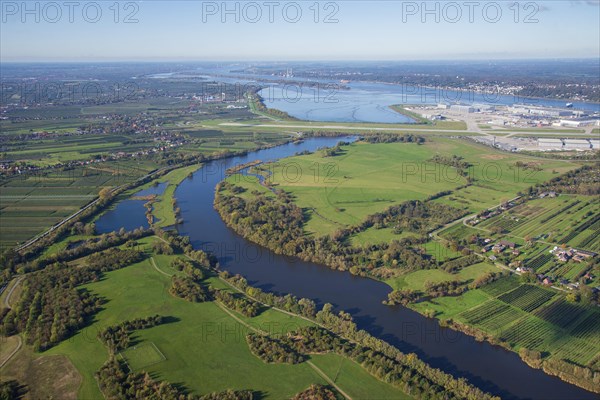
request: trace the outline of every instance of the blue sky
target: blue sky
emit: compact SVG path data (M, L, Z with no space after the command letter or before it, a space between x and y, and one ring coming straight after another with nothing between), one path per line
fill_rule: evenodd
M373 60L545 58L559 58L600 57L600 9L598 0L517 2L511 1L474 1L470 7L463 1L450 2L444 1L341 1L329 2L301 1L212 2L200 1L156 1L120 2L118 16L113 1L78 1L78 6L69 6L67 2L26 2L26 10L20 1L1 0L0 56L2 61L147 60ZM125 22L126 16L132 13L130 24Z

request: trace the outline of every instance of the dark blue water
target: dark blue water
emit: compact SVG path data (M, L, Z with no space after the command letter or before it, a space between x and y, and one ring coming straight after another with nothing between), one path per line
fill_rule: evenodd
M129 231L142 227L147 229L149 226L145 213L145 200L124 200L115 207L104 214L95 222L97 233L108 233L118 230L122 227ZM168 184L165 182L137 192L133 196L139 196L162 195Z
M480 388L508 399L598 399L595 395L529 367L515 354L487 343L481 343L462 333L439 327L437 322L401 306L390 307L382 304L390 289L386 284L295 259L276 255L243 239L227 228L213 207L214 188L224 177L227 168L256 160L269 161L292 155L300 151L335 145L339 139L327 138L314 138L297 145L291 144L250 153L245 156L211 162L196 172L191 180L184 181L177 190L176 195L185 223L177 227L180 233L189 236L195 248L212 252L217 256L223 269L244 275L250 282L264 289L313 299L321 304L328 302L352 314L359 327L407 352L413 352L433 366L459 377L464 377ZM113 211L111 230L119 229L120 225L136 218L123 202ZM109 225L108 213L97 223ZM313 174L313 170L300 172Z

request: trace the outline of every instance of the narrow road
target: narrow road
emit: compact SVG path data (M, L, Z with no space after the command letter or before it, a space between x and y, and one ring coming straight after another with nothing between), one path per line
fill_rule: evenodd
M5 296L4 301L6 308L11 308L10 301L10 299L15 289L20 283L24 278L24 276L20 276L22 277L17 278L15 282L7 293L6 298Z
M310 361L307 360L306 363L320 376L329 384L333 387L348 400L352 400L352 398L346 393L330 378L320 369ZM268 336L268 333L259 329L254 327L242 320L234 314L226 307L217 301L214 303L236 321L244 326L250 330L260 334L264 336Z
M151 263L154 268L155 269L160 273L166 276L170 277L174 276L163 271L157 266L153 257L151 257L150 260Z
M320 369L310 361L306 361L307 364L314 370L333 387L348 400L352 400L353 399L338 386Z
M7 358L0 363L0 369L9 362L16 353L21 349L22 345L22 340L20 336L16 336L18 341L18 344L16 348L9 354Z
M215 300L215 304L236 321L250 330L258 333L264 336L268 336L268 333L252 326L241 319L219 302ZM233 285L219 277L219 279L235 290L241 293L260 304L267 307L292 316L304 319L317 325L323 326L310 319L295 314L263 303L249 296ZM346 393L330 378L310 361L305 362L320 376L348 400L352 400L352 398ZM154 263L153 257L151 259L152 263L159 272L166 275L171 276L159 270ZM166 243L168 243L163 238L156 237ZM184 256L193 261L194 259L186 255Z

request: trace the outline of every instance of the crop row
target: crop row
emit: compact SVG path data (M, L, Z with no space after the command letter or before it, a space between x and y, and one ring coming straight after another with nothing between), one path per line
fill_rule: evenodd
M554 296L554 293L536 286L526 285L522 285L516 289L500 296L499 299L509 304L511 304L527 312L531 312L549 300Z
M590 218L586 221L581 224L577 227L571 230L566 236L562 238L560 242L563 243L567 243L571 240L581 232L582 232L591 226L593 226L596 222L600 221L600 214L596 214L594 217Z
M549 261L553 258L552 254L545 252L540 254L534 258L530 260L526 260L525 263L526 266L533 269L535 271L536 271L542 267Z
M498 279L498 280L486 285L481 288L484 292L492 296L496 297L519 286L519 280L515 275L511 275Z
M574 321L586 311L584 307L566 302L563 298L535 312L535 314L546 321L565 329L567 329L573 321Z
M461 314L469 323L478 325L489 331L496 331L518 319L524 315L523 313L511 307L494 300L491 300L476 308Z
M578 200L568 204L560 209L545 217L540 220L540 224L543 224L549 221L555 217L559 215L561 215L566 211L578 204L581 202Z
M555 332L551 325L539 319L532 317L533 318L528 318L504 331L501 335L502 339L510 343L519 345L529 349L535 349L540 347L545 342L551 340Z
M597 341L600 339L600 313L592 311L587 317L576 326L575 326L571 332L571 334L577 337L584 339L589 339Z

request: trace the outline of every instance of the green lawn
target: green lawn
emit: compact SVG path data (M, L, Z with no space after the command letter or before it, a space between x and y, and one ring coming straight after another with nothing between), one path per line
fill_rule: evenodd
M261 392L268 399L286 399L314 383L327 384L307 363L295 365L265 363L251 353L245 339L248 328L238 322L214 303L191 303L171 296L168 292L170 281L169 277L156 270L148 259L137 264L106 274L106 279L84 286L89 290L107 299L104 309L95 316L93 323L68 340L43 354L63 354L69 357L83 377L78 397L88 399L102 399L93 375L109 356L107 350L96 337L97 333L104 328L124 321L156 314L172 317L175 321L152 328L135 332L133 336L134 345L123 352L123 356L134 370L146 370L157 378L184 385L193 393L202 394L228 389L250 389ZM270 309L253 318L237 315L239 319L257 328L276 334L281 334L310 324L310 322ZM395 389L375 379L364 370L339 356L333 355L338 361L350 364L337 375L340 383L363 382L374 391L372 395L381 398L389 393L397 393ZM169 275L177 272L168 266L173 256L152 255L158 268ZM216 278L208 278L215 287L228 288L225 284ZM137 241L147 247L155 239L151 237ZM360 390L349 385L349 391Z
M433 194L464 184L465 180L460 177L454 182L445 181L435 163L426 162L436 153L436 147L431 143L420 145L409 143L375 144L358 143L343 147L343 154L333 157L324 157L320 151L310 155L291 157L274 164L269 168L273 173L270 182L295 196L297 204L308 211L309 219L305 227L307 232L321 235L330 233L342 227L360 223L366 216L383 210L394 204L413 199L424 199ZM425 173L428 168L438 172L431 174Z
M394 289L401 289L424 290L425 282L439 283L445 281L462 280L472 280L488 272L499 272L499 268L488 263L483 262L475 264L462 269L458 273L454 274L449 273L440 269L426 270L419 270L397 277L392 278L385 281Z
M359 365L353 361L336 354L311 355L311 361L334 381L346 393L354 399L367 400L402 400L412 398L400 390L395 388L380 381L375 377L370 375Z
M167 227L175 224L177 218L174 211L173 201L175 191L179 184L185 180L188 176L200 168L199 164L180 168L171 171L155 181L160 183L167 182L168 184L163 193L157 197L157 201L153 203L152 214L159 220L154 224L160 227Z

